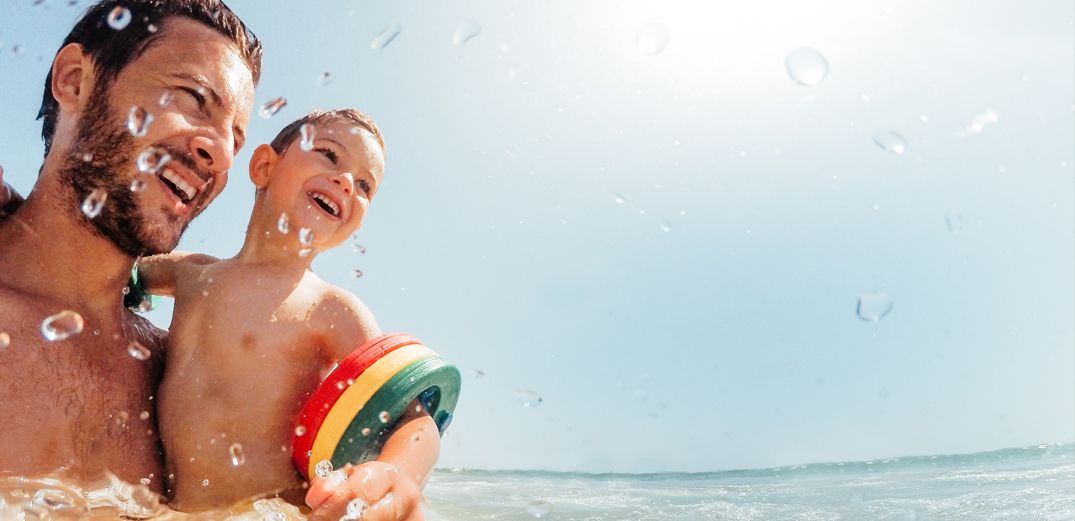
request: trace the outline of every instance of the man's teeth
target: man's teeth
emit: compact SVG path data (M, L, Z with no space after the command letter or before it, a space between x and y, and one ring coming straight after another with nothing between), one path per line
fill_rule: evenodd
M187 201L192 200L197 193L197 190L192 186L184 181L180 176L170 169L165 168L160 175L166 179L179 189L184 195L183 199Z
M323 195L319 193L311 193L311 197L317 201L321 203L326 207L330 209L330 213L334 216L340 216L340 210L337 204L336 204L328 198Z

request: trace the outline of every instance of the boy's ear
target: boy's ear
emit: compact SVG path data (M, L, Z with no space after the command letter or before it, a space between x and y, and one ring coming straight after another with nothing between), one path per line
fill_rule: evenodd
M249 174L252 181L256 188L262 189L267 186L270 176L273 167L280 157L273 148L267 144L261 144L254 150L250 161L249 170Z
M95 79L95 72L91 57L85 53L82 46L76 43L70 43L62 48L57 54L52 64L50 89L52 94L63 111L74 112L88 99L92 92Z

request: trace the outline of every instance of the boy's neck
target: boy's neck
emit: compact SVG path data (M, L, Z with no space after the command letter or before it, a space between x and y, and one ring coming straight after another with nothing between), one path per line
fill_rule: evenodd
M236 258L239 262L253 264L271 264L278 267L301 271L308 270L313 260L320 251L312 245L305 245L300 242L298 230L287 227L285 232L281 231L279 216L272 218L261 206L260 202L256 200L243 245Z

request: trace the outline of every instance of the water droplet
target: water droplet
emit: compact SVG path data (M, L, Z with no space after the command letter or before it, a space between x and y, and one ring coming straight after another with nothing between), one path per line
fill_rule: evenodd
M289 220L287 214L280 214L277 224L277 230L282 234L287 234L289 230Z
M671 224L666 221L661 221L660 226L659 224L660 228L663 232L671 232Z
M985 127L999 121L999 116L993 109L988 109L974 117L974 119L957 135L960 137L965 137L969 135L981 133Z
M962 215L957 212L951 212L945 215L946 226L947 226L949 232L955 235L961 232L963 222Z
M461 22L457 28L453 37L453 44L459 46L465 44L466 42L480 34L482 30L482 26L474 19L468 19Z
M303 151L309 151L313 149L315 136L315 127L309 123L305 123L300 128L300 146Z
M791 51L786 55L785 64L788 73L792 80L801 85L808 86L815 86L821 83L827 76L829 65L827 59L818 51L809 47L801 47Z
M530 408L533 407L537 407L543 400L536 392L526 389L516 390L515 395L518 402L524 407Z
M320 460L315 466L315 474L317 478L323 479L329 476L330 472L331 474L334 469L331 462L327 460Z
M352 246L352 250L357 253L361 254L365 254L367 250L366 249L365 247L355 242Z
M170 91L165 91L160 97L158 103L160 107L165 107L171 103L174 99L174 94Z
M670 39L670 32L667 26L658 22L654 22L642 26L637 32L636 39L637 48L644 54L653 55L661 53L666 47Z
M81 333L84 324L82 316L75 311L66 310L48 317L41 322L40 329L41 333L44 338L49 341L60 341L68 338L74 335Z
M371 433L371 429L367 427L362 429L361 430L361 435L365 437L366 436L367 436Z
M149 126L154 119L153 115L142 108L137 106L132 106L128 114L127 124L127 128L132 135L136 137L142 137L146 135Z
M301 245L305 246L309 246L312 242L314 238L313 232L308 228L303 227L299 230L298 234L298 238Z
M542 519L548 517L551 511L551 507L548 503L538 500L537 501L533 501L528 505L526 510L528 514L537 519Z
M132 18L131 12L126 7L120 6L116 6L107 14L107 22L110 27L115 30L122 30L126 28L130 22Z
M163 149L156 147L150 147L139 154L136 160L136 166L140 172L147 174L157 174L167 163L171 161L171 157L169 153Z
M356 279L362 277L364 274L362 270L358 269L353 269L352 272L352 278Z
M209 484L209 480L207 479L202 479L204 480L200 483L203 487L207 487Z
M61 490L45 488L36 492L34 496L33 503L48 510L58 511L76 508L75 499L67 493Z
M353 520L358 520L362 518L368 506L367 502L361 498L354 498L346 505L346 518Z
M151 481L150 478L146 477L139 479L140 484L147 486L149 485Z
M479 378L484 377L486 373L482 370L474 368L475 369L471 369L471 373L474 378Z
M317 81L317 85L322 86L327 85L332 82L332 77L331 73L327 72L323 72L319 77Z
M887 151L900 155L905 152L908 145L906 139L896 132L889 130L878 131L873 137L873 140L878 146Z
M877 322L886 316L891 310L893 306L893 301L888 295L882 292L867 292L859 295L858 302L856 308L856 313L861 320L871 322Z
M613 194L613 200L618 204L623 204L627 201L626 200L625 198L617 194Z
M924 115L920 115L920 121L923 123L928 123L928 116L923 114Z
M243 465L245 462L245 456L241 444L237 443L230 444L229 450L230 460L232 465L237 467Z
M92 219L99 215L107 199L107 192L102 189L95 189L86 197L81 206L81 210L88 218Z
M6 348L10 346L10 335L6 332L0 332L0 349Z
M158 31L158 27L154 24L148 24L147 27L148 32L152 33L156 33Z
M307 431L306 427L302 425L300 425L295 428L294 432L295 436L300 436L298 437L304 436Z
M287 100L283 97L279 97L264 103L259 110L260 117L267 119L273 116L283 108L287 104Z
M135 193L139 193L143 192L146 188L147 184L145 180L135 178L131 183L129 187L131 191Z
M144 361L149 359L151 355L150 350L140 343L136 341L131 341L127 348L128 354L133 358L140 361Z
M308 256L312 253L312 249L306 248L302 248L304 249L300 249L298 253L299 257L300 257L304 258Z
M387 411L381 411L378 416L380 422L386 424L390 421L391 417Z
M379 50L384 48L390 44L398 35L401 31L402 27L399 23L392 23L375 36L371 43L371 48L375 50Z
M149 419L150 415L151 414L147 411L143 411L139 414L139 418L144 421Z

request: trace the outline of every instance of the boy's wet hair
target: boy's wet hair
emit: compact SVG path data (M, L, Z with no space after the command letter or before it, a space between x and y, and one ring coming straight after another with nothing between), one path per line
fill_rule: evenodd
M300 135L301 126L307 123L318 125L335 121L342 121L354 124L356 128L367 130L375 137L383 152L386 152L382 134L373 119L364 113L352 108L324 111L313 111L292 122L282 129L273 140L270 145L277 154L282 154Z
M81 44L85 52L91 56L97 73L95 91L106 92L124 67L136 59L152 44L163 36L161 32L166 21L172 18L187 18L213 29L233 42L249 69L255 85L260 81L262 50L261 42L222 0L102 0L90 7L69 33L60 48L72 43ZM45 143L45 155L49 151L57 123L59 104L51 92L52 73L51 69L45 81L43 99L37 118L43 119L42 138ZM121 30L112 29L107 20L110 13L116 8L126 8L130 14L130 22Z

